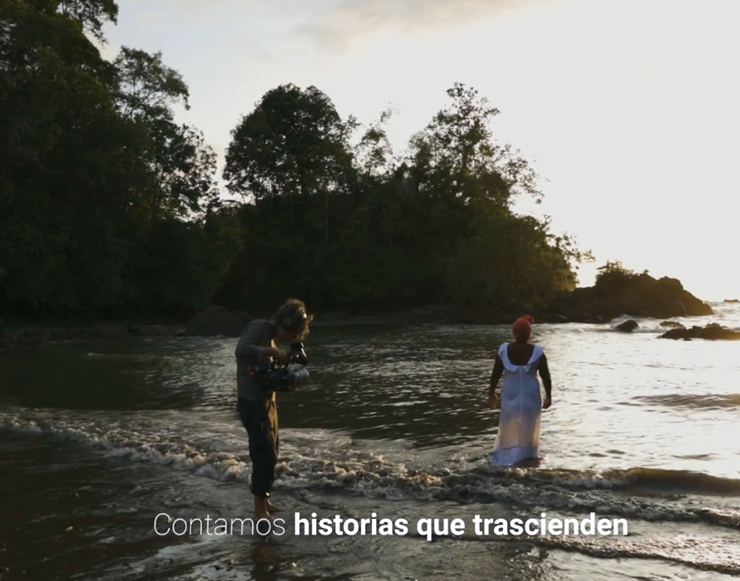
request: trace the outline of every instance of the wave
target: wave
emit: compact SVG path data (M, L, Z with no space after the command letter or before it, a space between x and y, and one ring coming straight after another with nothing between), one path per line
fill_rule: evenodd
M288 489L329 491L372 498L487 503L501 502L517 506L536 507L580 513L608 514L646 521L675 521L698 522L734 528L740 525L740 511L711 501L711 496L740 496L740 481L698 473L638 467L625 470L587 471L540 469L506 469L490 466L484 458L454 460L443 467L415 463L403 446L396 450L387 442L355 440L348 436L321 430L285 430L276 486ZM236 422L214 424L214 417L199 417L176 411L103 415L99 412L69 412L61 410L0 409L0 429L47 436L98 448L106 456L161 465L220 481L247 481L250 473L246 437ZM683 495L677 503L676 494Z
M684 535L667 539L648 539L642 538L638 540L614 538L604 541L573 537L553 537L545 539L532 539L539 545L555 549L574 551L593 557L605 559L658 559L705 571L710 571L730 575L740 575L740 555L736 538L712 539L711 550L707 550L707 538Z
M524 471L517 477L523 480L556 485L571 490L597 490L601 489L634 492L696 495L711 496L740 496L740 479L725 478L699 472L640 467L634 467L627 469L612 469L600 471L552 469Z
M740 480L714 476L709 474L682 470L672 470L640 467L624 470L612 470L605 473L606 478L613 478L622 483L624 489L637 489L649 492L658 492L677 493L701 495L740 496Z
M651 320L635 319L640 326L631 331L626 332L618 330L617 325L624 321L609 323L609 331L624 335L645 334L662 334L676 327L662 326L655 321L663 321L657 319ZM690 329L695 326L702 327L713 323L718 324L726 328L733 330L740 330L740 326L736 325L736 322L719 321L714 318L710 318L702 321L694 321L682 319L681 325L687 329Z
M708 315L687 317L683 316L666 318L637 317L625 314L619 316L609 321L608 326L613 329L619 324L629 320L635 320L641 327L632 332L639 332L645 329L652 331L667 331L670 327L661 327L660 324L665 321L670 321L682 324L688 328L695 326L703 326L713 323L717 323L732 329L736 329L740 328L740 304L736 303L709 303L715 313Z
M633 335L640 334L662 334L669 330L669 328L661 327L641 327L633 330L628 333L627 332L619 331L615 328L611 328L610 331L611 331L625 335L629 334Z
M648 404L652 404L665 407L683 408L692 409L724 409L740 407L740 394L706 394L702 395L696 394L668 394L666 395L644 396L637 396L632 399Z

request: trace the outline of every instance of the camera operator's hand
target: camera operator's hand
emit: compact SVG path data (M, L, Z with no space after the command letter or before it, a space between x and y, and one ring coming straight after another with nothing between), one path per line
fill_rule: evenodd
M283 364L288 363L289 359L288 354L284 350L277 348L265 348L265 354L273 357L279 361L279 363Z

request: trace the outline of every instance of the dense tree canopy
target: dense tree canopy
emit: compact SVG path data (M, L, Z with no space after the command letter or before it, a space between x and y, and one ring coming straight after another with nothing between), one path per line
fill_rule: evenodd
M431 302L453 302L465 306L506 308L521 305L545 305L556 295L575 286L574 265L583 258L569 237L552 235L548 221L515 215L511 206L518 195L530 195L540 200L536 174L523 157L493 139L491 120L498 112L472 88L457 84L448 91L450 101L423 130L413 136L405 153L395 156L383 127L392 113L386 111L351 144L359 124L352 118L342 120L328 96L312 86L304 90L289 84L270 91L233 131L224 175L232 192L243 194L246 202L242 209L243 245L216 300L245 309L274 300L270 297L294 294L310 298L315 308L356 307L371 305L412 305Z
M582 257L569 237L551 234L548 221L517 215L512 206L519 195L541 198L536 175L524 157L495 141L491 122L499 112L471 88L458 83L448 91L448 103L410 141L404 152L394 152L385 129L392 110L367 126L339 115L330 98L316 87L302 88L289 84L271 90L235 124L223 174L229 191L242 197L241 203L223 203L216 182L216 156L197 128L175 122L174 106L189 107L187 84L180 74L166 65L163 56L124 46L113 63L103 59L92 40L103 42L103 24L116 22L119 8L113 0L0 0L0 314L21 313L88 315L123 312L187 314L213 302L254 312L280 304L287 295L302 296L313 309L410 306L443 302L470 307L501 308L542 305L574 284L573 267Z
M164 66L160 56L124 48L115 63L104 61L86 33L101 37L102 22L116 19L118 7L110 0L81 0L74 2L4 0L0 1L0 269L0 306L4 312L72 313L100 313L125 306L147 308L155 302L160 308L175 310L207 305L231 254L222 250L215 257L210 242L221 248L206 225L217 209L215 190L215 157L196 130L174 124L171 104L187 98L187 88L176 72ZM214 280L182 276L181 264L209 264L207 271ZM178 261L162 260L164 240L178 253ZM151 265L158 260L157 279L162 281L160 288L152 289ZM192 302L183 304L182 296L192 296Z

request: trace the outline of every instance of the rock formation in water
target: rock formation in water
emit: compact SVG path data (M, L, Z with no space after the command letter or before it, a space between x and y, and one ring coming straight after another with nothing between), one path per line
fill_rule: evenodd
M666 328L684 328L686 327L682 324L678 322L672 321L664 321L660 323L660 326Z
M594 286L577 288L562 298L551 309L570 320L578 322L606 322L622 315L668 319L672 317L701 316L714 314L711 307L684 289L679 280L666 277L656 279L646 273L625 276L605 281L598 281Z
M619 324L614 328L615 331L629 333L633 331L638 328L639 328L639 324L634 320L630 319Z
M740 340L740 332L724 327L716 323L712 323L704 327L694 326L690 329L682 328L678 328L672 329L661 335L659 338L674 339L682 339L686 340L695 339L722 340Z

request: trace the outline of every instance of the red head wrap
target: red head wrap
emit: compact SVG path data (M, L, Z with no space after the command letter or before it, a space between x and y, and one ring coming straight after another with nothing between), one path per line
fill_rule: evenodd
M534 317L526 315L517 319L514 323L512 327L512 332L516 340L528 338L532 331L532 323L534 323Z

